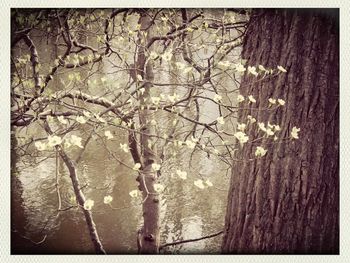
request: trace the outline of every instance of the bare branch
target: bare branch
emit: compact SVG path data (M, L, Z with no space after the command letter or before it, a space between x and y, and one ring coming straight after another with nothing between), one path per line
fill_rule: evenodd
M202 237L193 239L183 240L170 243L167 243L160 246L160 250L165 248L165 247L177 245L192 242L194 242L206 239L215 237L219 235L223 234L223 231L219 231L219 232Z

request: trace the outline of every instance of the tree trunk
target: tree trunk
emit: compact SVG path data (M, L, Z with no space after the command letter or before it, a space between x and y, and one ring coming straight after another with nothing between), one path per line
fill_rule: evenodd
M225 225L225 232L222 247L223 253L291 253L334 254L339 253L339 65L338 10L300 10L266 9L253 11L243 46L243 58L247 60L247 65L263 65L272 69L280 65L287 69L287 73L260 81L246 73L241 83L240 92L243 96L253 95L257 100L256 105L244 104L239 113L239 123L247 122L247 115L251 115L261 122L278 124L282 127L277 142L266 139L260 144L246 143L240 151L236 152L236 157L247 161L234 163L230 185ZM286 105L275 110L267 110L269 97L285 99ZM252 161L248 161L254 154L255 147L262 145L269 150L265 157ZM293 125L301 129L298 140L282 140L283 137L289 137ZM252 125L247 132L250 138L257 138L258 127Z
M147 109L150 99L150 91L154 77L152 61L151 60L147 60L145 52L145 45L149 40L152 31L150 28L152 24L151 17L145 12L140 14L139 24L141 25L139 36L136 66L136 72L140 74L143 80L143 81L139 83L137 81L137 89L142 83L145 90L140 96L140 100L143 107L139 114L139 119L142 133L140 137L142 167L138 179L143 196L143 201L142 205L144 222L143 227L138 234L139 253L144 254L155 254L159 253L160 237L160 208L159 195L155 190L154 185L156 182L157 176L157 172L152 169L152 164L157 162L157 153L153 141L156 134L154 126L150 122L154 113L153 111ZM147 36L143 35L146 31Z

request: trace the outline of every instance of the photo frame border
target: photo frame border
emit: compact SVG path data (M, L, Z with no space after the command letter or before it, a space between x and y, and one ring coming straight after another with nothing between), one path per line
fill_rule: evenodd
M39 0L2 0L0 6L1 35L2 41L0 48L1 55L0 102L0 149L1 153L0 174L2 176L0 186L0 262L23 262L27 263L42 262L56 263L61 262L130 262L134 263L139 262L153 263L166 261L170 263L177 262L195 262L199 260L203 263L224 262L234 261L239 262L283 262L287 263L294 262L350 262L350 220L350 177L349 173L350 167L349 161L350 153L350 137L348 133L350 129L350 108L347 104L350 97L350 88L346 86L350 84L350 33L350 1L344 0L331 0L327 1L315 0L304 1L296 0L267 0L263 1L253 0L241 0L237 1L223 0L212 1L208 0L181 0L173 1L151 0L122 0L116 1L88 0L63 0L52 2ZM11 255L10 242L11 229L10 220L10 125L10 8L41 8L54 7L67 8L92 7L109 8L113 7L148 8L223 8L227 7L250 8L340 8L340 14L340 128L339 132L340 148L340 243L340 255L334 255L148 255L108 255L104 256L92 255Z

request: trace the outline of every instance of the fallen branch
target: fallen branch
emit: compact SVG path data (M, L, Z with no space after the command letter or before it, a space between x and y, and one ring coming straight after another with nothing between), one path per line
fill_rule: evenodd
M166 247L171 246L177 245L185 243L194 242L206 239L215 237L223 233L222 229L221 231L218 232L210 235L198 238L185 240L177 241L171 243L167 243L163 245L160 246L159 250L160 250Z

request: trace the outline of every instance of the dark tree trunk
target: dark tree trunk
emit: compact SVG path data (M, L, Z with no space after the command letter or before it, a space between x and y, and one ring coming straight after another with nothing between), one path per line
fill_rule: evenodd
M258 82L256 78L246 74L242 81L240 91L243 96L253 95L257 99L256 110L251 109L256 106L245 105L239 114L239 122L246 122L248 113L261 122L279 123L282 129L279 133L280 138L273 145L267 138L261 143L269 150L266 156L254 161L245 161L234 164L230 185L223 243L222 248L223 253L339 253L339 87L338 10L285 10L281 9L267 10L253 10L247 30L242 53L248 65L263 65L274 69L279 65L284 66L289 72ZM248 143L235 155L245 159L252 158L256 146L261 144ZM275 110L266 110L269 97L285 99L286 105ZM281 137L289 137L292 126L301 127L298 140L282 140ZM247 132L250 138L257 137L257 126L252 126Z

